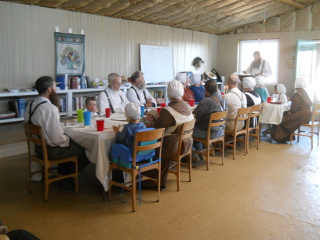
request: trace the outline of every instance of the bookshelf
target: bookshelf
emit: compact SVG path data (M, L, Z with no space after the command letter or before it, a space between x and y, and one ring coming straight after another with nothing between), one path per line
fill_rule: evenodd
M96 88L77 89L59 90L57 92L60 98L66 98L66 111L59 114L62 116L70 116L76 113L73 110L73 98L79 96L86 97L84 96L93 95L97 96L101 91L103 91L106 86ZM19 92L15 93L9 92L0 92L0 107L1 111L9 110L8 101L13 98L23 98L27 100L27 101L32 100L39 94L35 90L30 92ZM167 103L167 90L166 92L167 86L165 85L146 85L146 88L150 91L163 91L166 101ZM22 117L16 117L12 118L0 119L0 124L13 123L17 122L21 122L25 119ZM126 93L127 89L131 87L131 86L122 85L120 89Z

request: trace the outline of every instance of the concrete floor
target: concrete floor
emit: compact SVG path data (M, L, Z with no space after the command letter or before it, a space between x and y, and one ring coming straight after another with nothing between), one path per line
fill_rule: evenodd
M48 203L42 201L42 183L33 183L34 192L30 194L26 191L27 162L26 155L0 159L0 221L12 230L18 228L28 230L41 239L51 240L66 239L70 240L105 239L257 239L320 239L320 146L310 150L310 140L304 137L300 143L288 144L271 144L264 139L259 150L250 147L249 155L245 156L238 151L237 160L232 160L232 151L226 151L225 166L219 165L221 161L220 157L212 157L210 167L210 171L206 171L204 162L193 170L191 183L186 181L188 177L187 173L182 174L181 192L177 192L173 175L170 175L167 189L161 192L161 202L154 202L157 193L152 190L144 190L142 194L143 203L135 213L131 212L130 194L114 191L112 203L102 201L100 184L94 176L94 165L89 166L80 176L80 190L77 195L71 190L60 189L57 185L51 185ZM127 199L127 203L120 202Z

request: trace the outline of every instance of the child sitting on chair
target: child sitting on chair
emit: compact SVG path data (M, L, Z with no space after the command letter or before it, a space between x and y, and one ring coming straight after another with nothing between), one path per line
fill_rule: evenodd
M97 103L95 97L87 97L85 100L85 106L86 110L92 112L92 115L100 115L97 111Z
M191 82L192 86L190 88L194 94L195 103L196 102L200 102L204 97L204 87L202 85L202 78L201 74L195 74L192 76L192 80Z
M279 84L275 85L275 93L278 94L279 94L278 97L277 101L282 102L287 102L286 89L286 87L282 84Z
M145 116L140 119L140 122L144 123L146 126L147 127L153 127L156 120L158 119L159 115L157 111L155 110L151 110L145 114L147 115Z
M126 146L130 149L133 149L134 137L134 135L135 131L146 128L145 124L140 122L140 113L141 115L140 105L136 103L127 103L125 107L125 114L129 123L125 125L122 131L119 130L120 126L113 126L114 131L116 134L116 143L122 144Z

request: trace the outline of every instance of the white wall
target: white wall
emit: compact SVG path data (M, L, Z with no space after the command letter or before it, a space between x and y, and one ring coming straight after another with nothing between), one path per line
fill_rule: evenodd
M218 54L217 69L221 75L227 76L232 73L237 71L238 49L238 45L240 40L256 39L280 39L279 67L279 83L283 83L286 87L288 96L292 95L294 90L293 85L294 80L295 76L295 68L289 68L288 61L296 58L296 42L298 39L313 40L320 39L320 31L310 31L288 32L260 33L243 34L229 35L218 35ZM269 86L268 88L270 93L274 92L274 86Z
M157 45L172 46L174 50L174 73L181 71L195 71L191 66L192 59L197 56L201 57L205 63L201 71L211 70L216 64L217 36L210 34L168 27L93 15L26 5L0 1L0 92L8 87L27 88L32 87L36 79L43 75L55 76L54 30L55 26L59 26L61 32L67 32L69 27L73 29L73 33L80 33L80 29L84 29L86 37L86 74L92 78L106 79L109 73L115 72L127 77L139 68L139 43ZM21 124L1 124L0 129L1 133L0 145L10 144L15 142L24 141Z

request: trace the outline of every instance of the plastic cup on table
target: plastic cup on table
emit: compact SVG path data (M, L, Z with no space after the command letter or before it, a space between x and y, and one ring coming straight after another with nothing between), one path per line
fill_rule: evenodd
M161 102L160 105L162 108L166 107L166 103L165 102Z
M106 118L110 118L111 113L111 109L109 108L105 108L105 114Z
M140 117L143 117L145 112L145 106L143 105L140 106L140 110L141 112Z
M96 121L97 131L104 131L104 119L97 119Z
M91 122L91 112L89 111L85 111L83 112L84 124L85 126L89 126Z
M222 91L221 94L221 96L224 96L225 95Z
M83 115L84 109L79 109L78 108L77 113L78 122L81 123L84 121L84 116Z
M156 109L158 113L159 115L162 109L161 107L157 107Z
M193 99L189 99L189 103L190 107L193 107L195 103L195 100Z
M267 98L267 103L271 103L272 98L273 97L269 96Z

